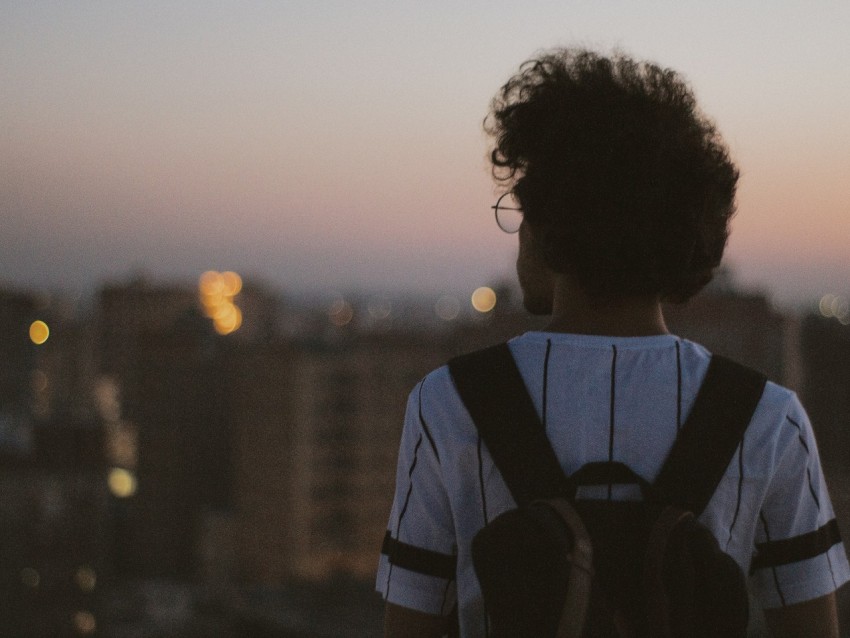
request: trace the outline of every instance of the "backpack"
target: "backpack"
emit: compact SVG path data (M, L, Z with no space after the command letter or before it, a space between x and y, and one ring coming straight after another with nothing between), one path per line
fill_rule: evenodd
M627 466L616 462L589 463L567 478L563 473L506 343L450 360L449 369L459 394L518 506L485 524L472 541L472 557L487 612L488 634L491 638L577 638L581 636L651 638L732 638L746 635L750 606L744 574L735 561L721 550L713 534L698 521L736 451L763 392L766 377L719 355L713 356L694 405L654 483L650 484ZM579 486L617 485L637 484L644 498L637 501L588 500L575 498Z

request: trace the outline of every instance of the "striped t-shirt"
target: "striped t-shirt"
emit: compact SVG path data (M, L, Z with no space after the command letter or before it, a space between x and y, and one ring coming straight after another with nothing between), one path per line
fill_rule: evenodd
M455 389L446 365L426 376L410 394L400 448L395 495L377 576L377 588L387 601L423 612L446 615L458 607L462 637L487 636L486 617L470 554L471 539L482 526L515 504ZM621 338L532 331L508 343L563 470L569 475L590 461L621 461L650 482L654 479L690 411L711 357L703 347L672 335ZM850 579L850 571L821 469L813 433L806 414L793 392L768 382L754 416L718 488L700 519L714 533L720 544L751 577L751 586L764 608L774 608L827 595ZM609 497L607 486L602 494L579 493L579 497ZM632 497L615 486L613 499Z

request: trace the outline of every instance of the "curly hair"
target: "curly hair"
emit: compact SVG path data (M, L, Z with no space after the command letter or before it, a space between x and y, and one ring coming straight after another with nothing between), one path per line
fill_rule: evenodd
M494 97L484 127L496 142L491 154L493 176L514 191L532 232L532 241L552 271L573 273L587 294L594 296L658 295L668 301L685 301L709 282L722 257L735 208L734 201L738 173L714 124L699 110L691 90L674 71L618 54L608 58L586 50L556 49L525 63Z

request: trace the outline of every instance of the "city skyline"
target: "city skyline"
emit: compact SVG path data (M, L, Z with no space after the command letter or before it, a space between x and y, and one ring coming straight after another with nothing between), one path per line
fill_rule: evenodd
M246 309L246 322L236 339L215 337L211 326L192 311L197 303L194 290L130 282L100 292L93 321L57 320L55 335L45 341L27 327L39 308L37 295L0 291L0 314L13 339L0 340L0 493L0 517L4 519L0 591L13 603L0 608L0 620L16 635L49 636L71 626L79 635L172 635L237 636L300 630L303 635L327 636L345 633L328 627L358 628L358 635L381 635L380 599L372 590L377 555L386 529L405 397L424 374L450 357L534 328L530 317L516 309L455 322L451 330L370 331L337 324L319 312L296 333L283 332L276 300L246 286L233 299ZM719 290L670 315L674 332L751 365L798 392L812 415L842 525L848 512L847 427L848 327L813 314L801 319L777 312L764 297ZM226 298L240 286L232 274L220 273ZM212 272L203 281L214 284L218 277ZM350 611L346 602L361 591Z
M515 238L499 233L489 209L498 191L489 176L482 122L494 91L535 51L556 45L586 45L606 52L614 48L678 69L690 81L704 110L716 121L743 172L727 262L744 286L765 289L781 303L791 304L849 292L845 243L850 234L850 191L843 185L850 166L850 121L850 76L842 64L850 50L845 35L850 25L850 5L839 2L758 2L742 7L732 2L623 5L615 2L537 3L533 7L367 2L354 7L341 3L230 4L130 2L71 4L6 2L0 32L0 132L6 153L0 168L0 281L27 288L90 291L105 281L123 281L141 270L157 280L192 280L208 269L233 270L290 291L329 290L464 292L511 277Z

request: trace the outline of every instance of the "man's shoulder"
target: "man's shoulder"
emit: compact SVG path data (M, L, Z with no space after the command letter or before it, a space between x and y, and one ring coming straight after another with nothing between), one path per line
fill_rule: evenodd
M412 391L410 398L410 407L417 409L419 418L431 432L435 439L467 439L475 436L475 426L456 387L451 368L452 361L476 356L492 348L491 346L458 355L425 375ZM487 365L486 358L475 365Z
M768 381L748 432L748 437L754 449L759 449L766 453L783 449L791 445L801 437L805 438L809 436L806 432L810 429L808 416L797 395L794 391L777 383Z
M431 395L436 395L443 397L447 394L457 394L452 376L451 367L454 361L480 359L480 365L486 365L486 354L496 349L507 345L514 356L521 355L523 349L524 337L520 336L506 342L502 342L473 350L457 354L438 367L429 372L417 385L414 392L419 392L422 396Z
M429 372L419 383L413 391L421 397L444 399L448 396L455 396L459 399L452 374L452 368L455 361L469 361L476 365L484 366L492 362L493 358L489 356L494 350L501 349L507 346L514 359L523 357L530 343L525 334L505 341L455 355L448 360L442 365Z
M417 402L421 417L432 421L444 416L446 412L455 412L462 404L455 388L451 375L448 362L428 372L416 385L411 392L411 401Z
M448 361L442 365L434 369L424 376L417 386L417 390L421 398L444 398L448 394L456 393L455 392Z

